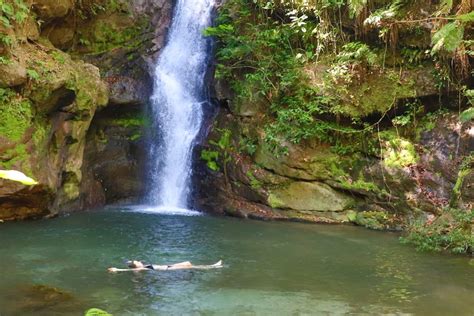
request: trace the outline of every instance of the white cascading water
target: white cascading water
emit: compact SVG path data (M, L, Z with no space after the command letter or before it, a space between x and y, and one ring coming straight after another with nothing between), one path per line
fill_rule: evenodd
M154 165L150 173L151 181L148 197L149 201L156 210L174 212L187 209L191 174L193 143L200 130L203 118L203 105L207 100L204 91L204 81L208 66L209 52L209 39L203 36L203 30L211 25L214 0L177 0L172 24L168 37L168 41L161 54L156 65L154 77L154 90L151 100L152 104L153 128L158 129L161 135L160 140L153 140L150 156Z

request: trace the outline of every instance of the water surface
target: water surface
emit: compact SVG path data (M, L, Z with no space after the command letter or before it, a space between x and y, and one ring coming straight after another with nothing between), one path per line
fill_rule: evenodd
M349 226L331 226L288 223L270 223L203 216L184 216L129 212L110 210L77 214L52 220L0 224L0 315L80 315L86 308L99 307L117 315L358 315L365 314L473 315L474 281L474 267L470 266L468 258L415 252L411 247L399 244L397 235L386 233L380 233ZM160 264L189 260L197 264L208 264L223 259L226 268L206 271L171 271L111 274L106 272L107 267L114 266L122 267L124 260L133 258ZM68 294L60 295L48 292L50 286Z

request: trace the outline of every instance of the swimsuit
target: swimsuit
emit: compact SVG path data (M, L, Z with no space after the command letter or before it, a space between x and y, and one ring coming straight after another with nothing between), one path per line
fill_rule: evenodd
M170 265L157 265L149 264L144 266L146 269L155 270L167 270L173 267Z

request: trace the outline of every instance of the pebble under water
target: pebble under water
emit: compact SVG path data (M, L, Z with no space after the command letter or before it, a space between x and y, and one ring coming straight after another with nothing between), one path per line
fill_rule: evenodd
M369 314L458 315L474 315L474 267L469 264L469 258L417 252L410 246L401 245L396 234L376 232L349 226L333 226L251 221L203 216L161 215L120 210L106 210L96 212L80 213L51 220L0 224L0 315L80 315L89 308L98 307L116 315L363 315ZM148 262L163 264L189 260L196 264L211 264L222 258L225 265L223 269L203 271L171 271L111 274L106 271L109 266L123 267L126 259L138 259Z

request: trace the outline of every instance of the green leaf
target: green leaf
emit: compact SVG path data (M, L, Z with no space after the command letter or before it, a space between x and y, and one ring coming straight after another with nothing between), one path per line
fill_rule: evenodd
M219 167L215 161L211 161L207 162L207 166L210 167L208 168L214 171L219 171L220 168Z
M97 308L92 308L85 312L85 316L112 316L112 314L108 313L107 312Z
M474 11L472 11L470 12L456 17L456 19L460 21L465 23L474 22Z
M467 99L470 105L474 106L474 89L469 89L464 91L464 95Z
M440 4L440 8L436 13L437 16L445 14L449 14L451 12L453 5L453 0L442 0Z
M219 157L219 153L217 151L207 150L202 150L201 155L201 159L205 161L208 168L214 171L219 171L219 169L220 169L218 164L217 161Z
M474 119L474 107L472 107L464 111L460 114L460 120L463 124L464 123L468 122Z
M30 78L32 80L39 80L40 76L35 70L31 69L27 69L27 74L28 78Z
M0 20L4 26L8 28L12 26L11 25L10 22L8 18L4 16L0 16Z
M13 15L14 11L14 9L12 5L10 4L4 3L2 4L1 5L1 9L4 14L10 17L11 16Z

